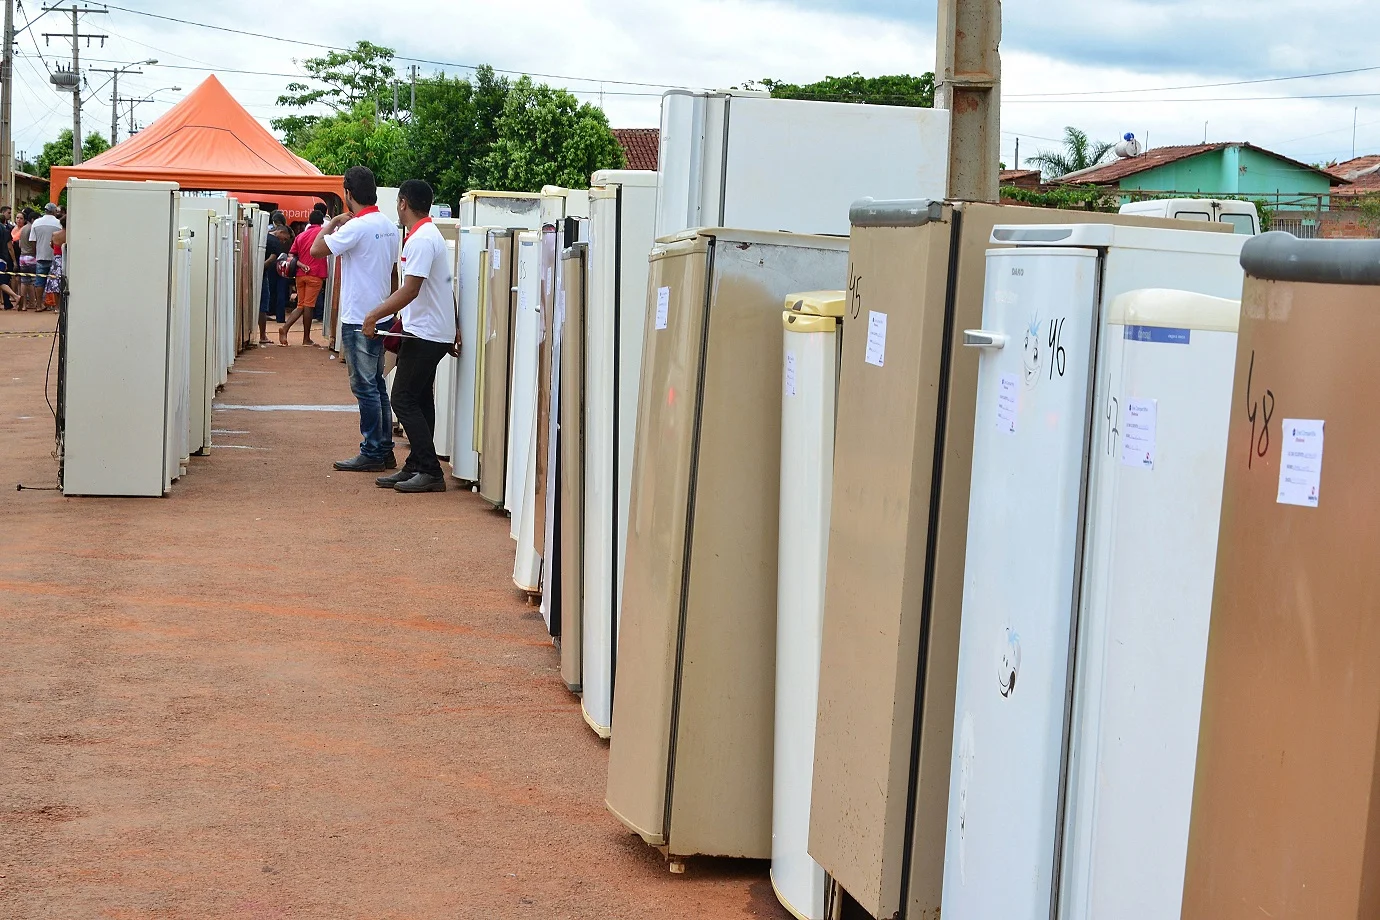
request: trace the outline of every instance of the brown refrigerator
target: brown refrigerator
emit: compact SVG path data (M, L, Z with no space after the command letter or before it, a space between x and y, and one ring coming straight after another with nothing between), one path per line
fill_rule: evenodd
M841 359L810 827L809 853L866 915L936 920L941 901L978 365L977 349L964 347L964 330L981 326L987 251L994 226L1080 222L1184 228L1181 222L1121 215L985 204L863 200L853 206L845 322L869 329L873 313L882 315L884 361L868 361L876 336L846 336Z
M1246 275L1240 326L1182 914L1183 920L1369 920L1380 916L1380 676L1374 665L1380 657L1380 489L1376 486L1375 459L1380 453L1380 427L1363 418L1365 393L1380 381L1371 335L1380 335L1380 241L1300 240L1282 232L1249 240L1241 259Z
M512 345L513 293L516 283L515 231L503 229L489 230L487 260L481 280L481 356L482 406L479 491L482 498L500 510L504 507L510 390L511 384L509 369Z
M613 704L619 726L611 741L607 805L628 827L673 858L697 854L768 859L771 849L781 391L782 387L781 304L791 292L842 287L846 275L847 239L731 230L700 230L659 242L651 255L642 384L638 406L618 673Z

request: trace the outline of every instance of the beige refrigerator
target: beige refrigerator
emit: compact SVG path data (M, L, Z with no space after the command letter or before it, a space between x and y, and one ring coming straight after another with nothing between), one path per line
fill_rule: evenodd
M1281 232L1249 240L1240 258L1246 274L1239 335L1182 913L1184 920L1380 918L1380 674L1373 666L1380 654L1380 568L1380 491L1374 474L1380 428L1362 418L1365 395L1380 379L1371 335L1380 335L1380 241L1300 240Z
M481 409L476 428L479 436L480 468L480 496L500 510L504 507L505 496L510 390L511 383L509 370L512 341L514 289L516 284L515 231L503 229L489 230L487 254L481 270L481 344L479 377L481 386L478 397Z
M1118 215L972 203L862 200L851 209L850 265L844 323L856 323L859 333L845 337L841 359L810 826L809 852L836 883L835 898L845 895L873 918L937 919L941 900L978 364L977 348L964 348L964 331L981 326L987 251L995 224L1101 223L1186 228L1182 222Z
M585 428L585 326L587 243L579 242L563 250L559 266L561 282L554 314L558 337L555 355L559 363L553 408L557 413L558 430L556 471L558 484L553 526L554 569L558 595L553 605L554 634L559 636L562 677L569 689L578 693L583 685L582 648L583 541L585 502L584 490Z
M770 858L771 844L782 357L781 304L792 291L841 288L848 272L846 238L728 230L698 230L661 241L651 253L642 382L638 403L618 676L613 703L619 726L611 741L606 804L630 828L674 860L691 855Z

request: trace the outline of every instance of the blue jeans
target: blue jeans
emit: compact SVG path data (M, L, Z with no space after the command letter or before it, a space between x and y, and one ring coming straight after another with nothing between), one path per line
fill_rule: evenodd
M351 389L359 404L361 433L363 437L359 453L372 460L386 460L394 448L392 412L383 369L385 352L382 337L368 338L362 334L360 324L343 323L342 328L342 346L346 359Z

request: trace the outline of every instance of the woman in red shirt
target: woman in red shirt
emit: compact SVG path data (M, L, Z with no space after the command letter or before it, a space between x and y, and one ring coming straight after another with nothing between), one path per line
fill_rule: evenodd
M322 230L325 213L320 209L312 211L309 226L293 241L290 252L297 260L296 278L297 306L288 316L278 330L280 345L287 345L287 332L300 317L303 322L303 345L316 345L310 335L313 311L327 275L327 259L311 257L311 245Z

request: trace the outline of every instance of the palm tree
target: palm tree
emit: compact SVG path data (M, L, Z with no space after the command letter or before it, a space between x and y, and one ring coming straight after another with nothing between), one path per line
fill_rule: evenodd
M1115 143L1090 141L1086 132L1070 126L1065 128L1064 150L1060 152L1041 151L1036 155L1027 159L1026 164L1037 165L1046 177L1050 180L1097 165L1114 149Z

